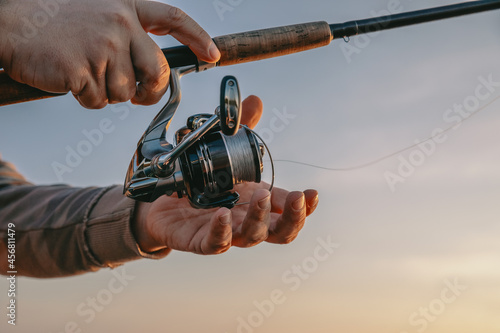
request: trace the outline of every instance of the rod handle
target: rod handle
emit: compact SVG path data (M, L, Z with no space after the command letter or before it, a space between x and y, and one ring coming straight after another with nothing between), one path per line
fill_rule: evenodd
M272 28L239 33L226 35L212 38L222 54L217 66L226 66L261 60L286 55L303 51L328 45L333 39L330 27L326 21L315 22ZM162 50L169 63L171 68L200 64L195 54L186 46L179 46Z
M213 38L221 53L221 59L217 65L226 66L261 60L299 52L328 45L333 38L330 28L327 22L322 21L253 31L227 35ZM4 71L0 69L0 106L31 101L35 100L64 95L60 93L49 93L12 80ZM169 64L173 68L191 65L198 65L199 61L191 50L186 45L162 50Z
M218 47L221 53L221 58L218 64L220 66L226 66L261 60L290 54L329 45L333 38L330 27L327 22L321 21L266 29L246 32L227 35L214 38L214 42Z

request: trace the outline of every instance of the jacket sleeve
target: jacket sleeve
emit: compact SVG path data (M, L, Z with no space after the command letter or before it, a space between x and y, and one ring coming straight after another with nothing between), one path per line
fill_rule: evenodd
M8 232L8 225L12 223L15 239L15 271L20 275L35 277L58 277L74 275L97 270L104 267L116 267L128 261L144 257L158 259L168 254L168 249L151 254L142 252L137 244L131 229L131 223L134 216L135 202L123 196L121 187L115 186L104 188L76 188L64 185L44 186L36 186L28 182L16 170L13 165L0 160L0 273L5 274L10 270L7 260Z

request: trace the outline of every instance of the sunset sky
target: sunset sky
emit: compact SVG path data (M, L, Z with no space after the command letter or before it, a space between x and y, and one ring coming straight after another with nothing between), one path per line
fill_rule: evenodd
M203 257L185 253L173 253L161 261L141 260L118 268L66 279L41 280L22 278L18 280L18 324L14 329L6 324L5 314L0 322L0 332L20 332L61 333L73 322L83 332L100 332L314 333L434 333L500 333L500 99L500 11L471 16L351 38L349 44L337 39L328 47L276 59L216 69L182 78L183 102L170 128L178 129L192 113L212 113L218 102L220 80L226 75L237 76L243 96L254 94L263 99L265 111L256 132L264 133L276 162L276 185L292 190L317 189L321 195L319 207L295 242L287 246L263 244L251 249L233 249L221 256ZM42 185L60 182L51 165L65 160L67 146L74 147L84 138L82 131L97 128L101 119L110 118L115 128L72 172L62 175L62 182L76 186L104 186L123 183L126 169L141 135L161 106L137 107L125 103L129 114L121 120L117 107L94 111L84 110L71 96L4 107L0 115L0 151L4 159L13 162L29 180ZM407 11L454 3L454 1L368 0L335 1L181 0L167 2L185 10L213 36L270 27L323 20L334 23L385 14L389 7ZM116 275L126 276L123 289L97 312L87 305L88 298L103 297ZM280 131L269 132L274 117L289 114ZM178 45L172 37L154 38L161 47ZM6 299L7 281L0 280L0 300ZM326 170L282 161L289 160L334 169ZM226 3L232 10L216 11L216 3ZM378 163L369 164L391 154Z

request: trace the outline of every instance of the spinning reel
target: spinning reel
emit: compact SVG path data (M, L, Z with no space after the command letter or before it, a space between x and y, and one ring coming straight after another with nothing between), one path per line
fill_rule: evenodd
M167 141L166 136L168 128L181 100L180 79L183 75L196 71L196 66L172 69L170 83L171 94L169 100L151 123L141 139L127 171L124 190L126 196L139 201L152 202L162 196L177 193L179 198L186 195L195 208L234 207L239 199L239 194L233 190L235 185L246 182L260 182L263 169L262 158L267 147L260 137L248 127L240 125L241 111L241 100L239 87L236 78L232 76L226 76L221 82L220 106L215 110L215 114L198 114L188 118L187 125L176 132L173 146Z

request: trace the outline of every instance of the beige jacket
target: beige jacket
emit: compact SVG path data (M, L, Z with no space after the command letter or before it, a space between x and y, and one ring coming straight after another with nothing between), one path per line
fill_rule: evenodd
M15 224L15 269L18 275L37 277L59 277L79 274L90 271L95 271L104 267L116 267L128 261L144 257L157 259L166 256L168 249L152 254L142 252L136 242L132 233L130 224L134 214L135 202L123 196L121 186L102 188L76 188L64 185L44 186L36 186L28 182L17 171L13 165L0 160L0 274L6 274L9 269L7 259L8 227L9 223Z

